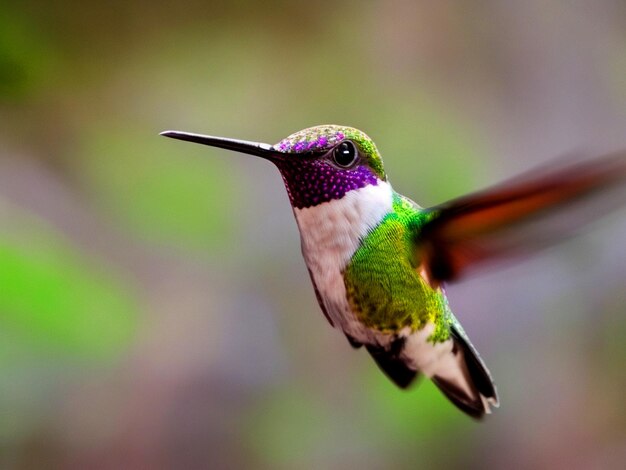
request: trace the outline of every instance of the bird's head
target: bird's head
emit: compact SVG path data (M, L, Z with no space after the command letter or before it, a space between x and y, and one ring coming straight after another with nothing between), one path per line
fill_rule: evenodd
M387 179L384 171L382 159L373 141L363 132L354 128L335 125L321 125L299 131L283 139L274 145L174 131L164 131L162 135L174 138L259 156L273 162L280 171L286 186L292 206L299 209L315 206L330 201L343 198L349 192L370 185L375 185Z

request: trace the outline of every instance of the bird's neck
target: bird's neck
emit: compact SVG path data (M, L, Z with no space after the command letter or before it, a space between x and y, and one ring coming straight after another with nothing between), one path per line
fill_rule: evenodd
M306 208L294 208L294 213L297 221L301 236L303 254L310 269L315 265L319 264L320 269L344 268L367 234L381 222L385 216L393 210L393 192L391 186L386 181L378 180L376 184L369 185L347 192L342 198L333 200L314 206Z

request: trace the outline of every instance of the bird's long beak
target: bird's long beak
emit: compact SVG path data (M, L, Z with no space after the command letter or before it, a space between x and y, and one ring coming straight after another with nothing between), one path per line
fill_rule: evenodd
M283 154L277 150L270 144L234 139L177 131L169 130L160 133L160 135L176 139L197 143L220 148L258 156L273 161L279 160Z

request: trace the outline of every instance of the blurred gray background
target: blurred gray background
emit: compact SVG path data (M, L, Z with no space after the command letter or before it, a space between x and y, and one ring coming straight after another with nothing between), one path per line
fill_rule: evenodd
M626 4L622 1L346 1L180 1L175 4L142 0L2 2L0 22L0 468L162 468L375 469L398 468L623 468L626 464L626 408L624 404L626 345L626 220L623 210L593 225L587 233L525 262L448 287L452 305L499 384L502 407L480 424L457 412L427 380L406 393L394 388L363 351L354 352L339 332L331 329L318 308L300 252L298 234L278 171L264 161L158 137L160 130L177 129L274 143L296 130L325 122L360 127L376 141L395 189L426 206L478 189L577 149L600 153L626 147Z

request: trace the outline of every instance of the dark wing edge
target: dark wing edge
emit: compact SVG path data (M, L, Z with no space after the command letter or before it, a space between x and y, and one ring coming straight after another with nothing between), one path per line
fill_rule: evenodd
M406 361L400 357L404 343L404 338L399 338L392 343L390 348L386 349L381 347L366 345L367 350L373 358L380 369L384 372L386 376L400 388L405 389L415 381L419 374L416 370L412 369L407 365Z
M321 310L325 317L333 328L335 326L324 304L323 299L318 289L310 269L308 271L314 290L315 295ZM357 347L354 344L353 347Z

